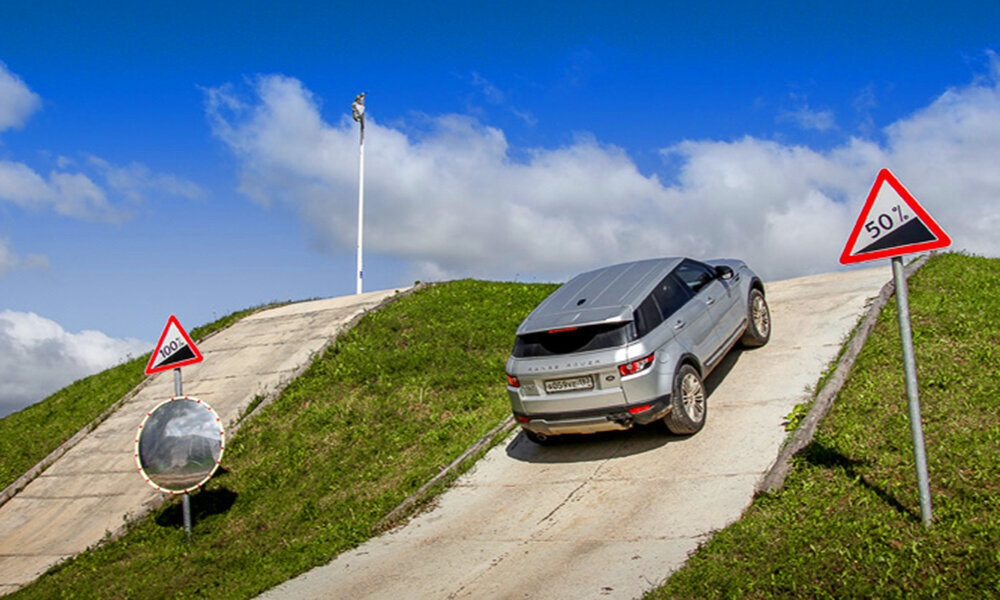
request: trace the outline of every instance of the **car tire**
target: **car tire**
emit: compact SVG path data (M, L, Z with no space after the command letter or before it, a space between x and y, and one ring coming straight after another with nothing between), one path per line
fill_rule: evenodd
M672 392L670 400L671 410L663 419L664 424L671 433L682 435L695 434L703 428L707 414L707 395L704 384L697 370L691 364L682 364L675 374Z
M768 343L771 331L771 322L769 308L762 292L755 288L750 291L748 302L748 325L740 341L743 347L760 347Z

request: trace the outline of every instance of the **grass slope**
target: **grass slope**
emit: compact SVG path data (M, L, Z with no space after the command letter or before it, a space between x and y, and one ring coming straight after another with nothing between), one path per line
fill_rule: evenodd
M833 408L812 442L800 455L783 491L758 498L738 522L717 534L692 556L688 564L648 598L878 597L898 598L943 596L974 598L1000 595L1000 378L1000 260L948 254L934 257L909 281L910 305L935 522L930 529L921 524L895 302L886 307Z
M504 385L504 365L517 324L556 286L462 281L426 287L366 317L344 334L268 407L243 426L227 448L222 471L190 499L195 522L191 542L185 542L177 501L137 524L125 537L62 564L12 596L16 598L152 598L175 597L248 598L332 558L376 533L380 519L510 412Z
M98 373L79 380L60 390L44 400L0 419L0 490L4 489L75 434L96 419L106 410L129 392L145 378L144 369L149 359L149 353ZM208 335L263 307L256 307L236 312L191 330L190 335L196 342Z

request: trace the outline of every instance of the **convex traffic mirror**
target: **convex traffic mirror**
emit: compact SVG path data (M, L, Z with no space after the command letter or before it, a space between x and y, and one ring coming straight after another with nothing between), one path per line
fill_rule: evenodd
M193 491L208 481L220 464L224 448L224 431L218 414L206 403L192 397L185 396L172 398L160 404L147 414L139 428L135 443L135 456L140 473L145 481L160 491L175 494Z

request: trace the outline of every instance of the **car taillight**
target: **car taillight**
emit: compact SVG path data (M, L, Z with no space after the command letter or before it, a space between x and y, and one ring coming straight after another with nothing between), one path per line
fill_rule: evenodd
M632 407L627 410L631 414L636 414L650 410L652 407L652 405L641 405L643 406Z
M653 363L655 353L648 356L625 364L619 365L618 369L622 376L629 376L640 372L650 367Z
M515 413L515 419L519 422L523 423L527 423L530 422L530 418L526 416L516 415Z
M514 376L507 374L507 376L508 384L512 387L518 387L520 386L519 379L515 376Z

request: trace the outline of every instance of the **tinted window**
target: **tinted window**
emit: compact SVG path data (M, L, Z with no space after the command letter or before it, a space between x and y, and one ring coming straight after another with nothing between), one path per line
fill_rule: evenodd
M653 296L656 300L662 317L664 320L678 310L692 297L692 293L675 275L671 274L662 280L653 291Z
M547 356L590 351L624 345L632 339L633 329L631 322L589 326L554 332L539 332L517 336L512 354L517 358Z
M663 319L662 315L652 295L650 295L641 303L639 307L634 313L634 318L636 333L636 337L642 337L659 325Z
M706 265L685 259L673 272L696 294L716 277L715 271Z

